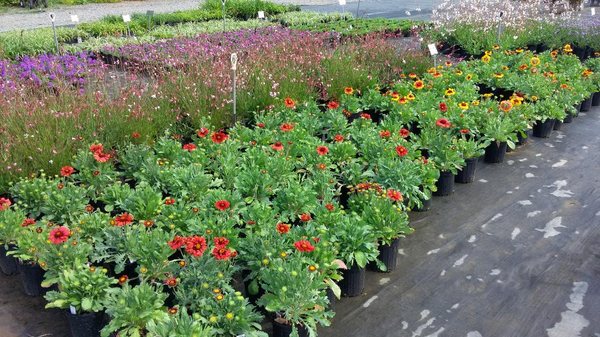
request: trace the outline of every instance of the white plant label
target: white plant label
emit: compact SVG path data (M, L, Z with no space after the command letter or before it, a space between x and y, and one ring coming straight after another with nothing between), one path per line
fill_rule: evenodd
M123 14L122 17L124 22L130 22L131 20L131 16L128 14Z
M339 0L339 4L342 6L346 5L346 0Z
M70 313L73 315L76 315L76 309L75 307L71 305L69 309L70 309Z
M71 15L71 22L76 23L80 22L79 21L78 15Z
M596 14L595 9L596 8L591 8L591 15L594 16Z
M263 11L258 11L258 18L260 19L264 19L265 17L265 12Z
M49 17L52 22L55 22L55 14L53 13L49 13Z
M436 44L428 44L428 48L431 56L436 55L438 54L438 51L435 45Z
M238 58L236 53L232 53L231 56L231 63L232 67L231 68L232 70L236 70L237 68L237 64Z

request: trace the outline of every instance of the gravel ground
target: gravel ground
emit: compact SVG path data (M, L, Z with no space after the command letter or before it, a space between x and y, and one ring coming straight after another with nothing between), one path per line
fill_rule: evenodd
M164 12L170 12L196 8L202 0L145 0L143 1L126 1L118 3L98 3L74 6L56 6L51 8L30 10L17 8L13 9L9 9L4 13L0 14L0 32L5 31L46 27L50 26L48 15L52 11L56 16L56 23L58 26L71 24L70 15L78 15L80 22L87 22L97 20L106 15L119 15L139 12L144 13L148 10L153 10L157 13ZM337 0L274 0L278 3L305 5L321 5L337 3Z

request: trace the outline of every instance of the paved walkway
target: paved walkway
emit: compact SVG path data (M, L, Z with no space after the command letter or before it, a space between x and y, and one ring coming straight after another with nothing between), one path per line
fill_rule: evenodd
M321 337L600 337L600 179L598 175L600 164L600 108L596 107L591 112L581 116L548 139L533 138L528 145L508 154L505 163L495 165L481 164L474 184L458 185L453 196L434 199L432 212L415 214L412 224L416 229L415 233L401 242L401 257L397 270L391 274L367 273L367 287L364 296L343 299L334 306L336 313L332 327L318 331Z

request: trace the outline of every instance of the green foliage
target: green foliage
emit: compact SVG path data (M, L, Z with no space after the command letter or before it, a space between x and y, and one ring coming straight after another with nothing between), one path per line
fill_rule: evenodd
M299 11L299 6L277 4L269 1L261 0L228 0L225 5L226 15L237 19L246 20L258 17L258 11L264 11L266 16L268 17L279 14L292 11ZM208 11L222 13L222 4L221 0L208 0L203 3L201 8Z

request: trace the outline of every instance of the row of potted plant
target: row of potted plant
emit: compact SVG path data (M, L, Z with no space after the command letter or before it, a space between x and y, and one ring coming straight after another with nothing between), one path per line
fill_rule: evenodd
M425 207L433 192L443 195L451 193L453 180L472 181L468 164L484 152L491 162L499 162L507 145L513 149L520 135L542 120L563 118L547 107L557 106L564 111L599 90L598 75L565 50L538 55L523 51L490 51L481 60L432 68L424 75L408 74L406 79L365 90L346 87L340 99L320 104L287 98L277 107L255 113L250 126L239 124L227 129L217 129L204 120L194 133L168 132L166 136L116 149L96 143L81 151L55 176L44 173L12 183L10 194L0 199L0 239L7 254L0 259L4 272L17 265L23 275L39 278L25 286L28 294L42 294L41 285L53 289L46 294L50 307L69 309L74 332L82 322L102 330L102 336L118 333L122 336L166 336L173 335L227 336L240 334L263 336L257 306L271 314L277 334L316 335L317 325L328 325L333 313L329 305L334 295L356 296L363 291L365 267L373 262L382 270L393 270L397 256L398 238L411 233L406 210ZM102 328L102 313L108 315L109 323ZM526 73L520 65L527 61ZM453 177L460 171L463 178Z

